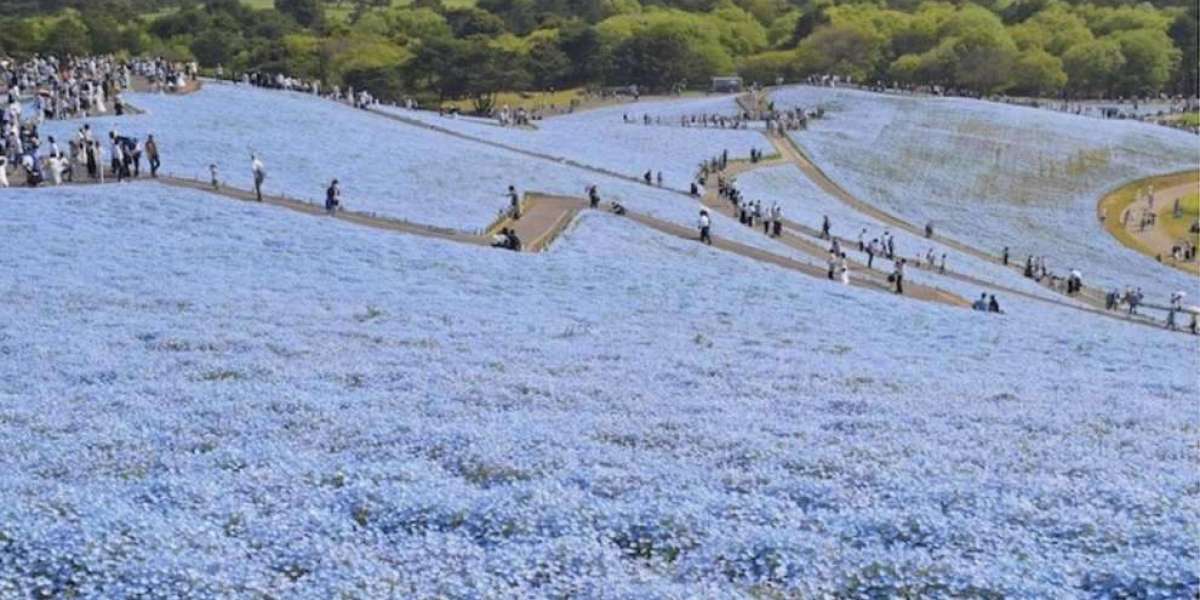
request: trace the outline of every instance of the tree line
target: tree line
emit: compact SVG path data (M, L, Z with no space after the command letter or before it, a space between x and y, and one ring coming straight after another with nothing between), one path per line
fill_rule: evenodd
M1136 4L1073 3L1060 0L997 0L978 2L790 0L475 0L414 0L402 6L394 0L277 0L268 8L236 0L16 0L8 17L0 18L0 53L16 56L42 52L69 55L122 53L159 55L235 72L276 72L369 90L380 98L416 97L446 99L477 97L501 90L513 91L636 85L649 92L704 87L712 76L735 74L764 83L828 74L870 84L938 85L968 93L1079 97L1143 96L1161 93L1196 95L1199 11L1195 0Z

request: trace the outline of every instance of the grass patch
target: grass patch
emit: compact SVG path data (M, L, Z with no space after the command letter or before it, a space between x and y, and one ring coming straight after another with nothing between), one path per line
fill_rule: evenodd
M496 104L497 109L507 106L513 109L523 108L530 111L548 108L552 106L559 107L568 107L574 99L583 102L583 88L577 88L571 89L552 92L503 92L497 95ZM475 109L472 100L458 100L445 103L446 107L455 107L467 114Z
M1181 216L1175 219L1170 211L1163 215L1161 226L1172 239L1190 239L1194 245L1200 243L1200 235L1191 232L1190 228L1200 217L1200 192L1185 197L1180 200L1180 208Z
M1139 192L1151 184L1157 189L1161 190L1197 181L1200 176L1199 171L1188 171L1168 175L1145 178L1127 184L1103 197L1098 206L1098 212L1103 221L1105 230L1116 238L1124 245L1153 258L1159 253L1154 249L1149 247L1134 236L1122 226L1121 219L1122 212L1135 201ZM1161 220L1167 231L1174 237L1177 228L1179 232L1177 239L1181 239L1187 235L1187 229L1196 218L1200 198L1193 194L1183 199L1184 217L1179 219L1173 219L1168 211ZM1192 213L1186 209L1190 206ZM1197 239L1193 236L1193 243Z

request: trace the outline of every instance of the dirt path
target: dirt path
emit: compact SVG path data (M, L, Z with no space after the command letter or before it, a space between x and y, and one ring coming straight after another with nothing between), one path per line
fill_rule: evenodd
M1183 197L1200 192L1200 172L1190 171L1140 180L1125 185L1103 196L1097 206L1097 214L1106 231L1127 247L1190 274L1200 275L1200 264L1197 260L1187 261L1176 261L1171 256L1171 248L1181 244L1184 240L1168 232L1167 225L1175 221L1173 215L1174 203ZM1156 216L1154 225L1143 230L1140 226L1140 220L1144 213L1152 213ZM1147 198L1139 197L1151 184L1155 189L1155 204L1151 207ZM1194 245L1200 244L1200 236L1188 233L1186 237Z
M905 295L923 300L944 303L959 306L969 306L969 302L956 294L936 288L907 281L904 286ZM773 239L789 247L804 253L822 262L828 261L830 252L819 242L806 236L797 235L791 231L786 230L778 237ZM866 286L892 291L894 285L887 281L888 273L869 269L861 261L849 260L847 265L850 270L852 282L861 281ZM701 200L702 204L711 211L737 219L736 209L720 196L716 186L709 186ZM727 179L755 169L788 164L787 160L781 157L774 159L753 163L739 161L730 163L723 173ZM816 267L816 276L828 279L828 270Z
M646 185L644 181L637 177L559 157L459 132L454 130L395 114L375 108L369 108L368 111L378 116L408 125L447 135L452 137L503 150L539 160L584 170L600 175L619 179L630 182ZM669 188L654 188L686 196L686 192Z

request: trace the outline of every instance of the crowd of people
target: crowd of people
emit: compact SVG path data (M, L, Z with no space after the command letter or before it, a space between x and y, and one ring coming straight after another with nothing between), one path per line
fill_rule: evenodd
M232 78L232 81L255 87L311 94L329 100L346 103L360 109L367 109L378 104L378 100L369 92L365 90L355 90L353 86L348 86L344 89L340 86L335 85L324 89L320 80L295 78L279 73L273 74L255 71L246 72ZM222 80L225 76L223 68L218 67L217 78Z
M6 122L11 127L24 113L24 102L28 102L32 113L25 118L34 125L47 120L62 120L111 113L122 116L126 108L121 98L121 92L132 87L132 72L130 63L109 57L69 58L35 56L23 62L0 61L0 77L4 82L7 99Z
M169 92L173 93L183 91L192 83L198 80L199 72L199 65L194 61L183 63L160 58L155 58L132 61L132 69L134 73L143 77L147 80L150 90L154 92Z

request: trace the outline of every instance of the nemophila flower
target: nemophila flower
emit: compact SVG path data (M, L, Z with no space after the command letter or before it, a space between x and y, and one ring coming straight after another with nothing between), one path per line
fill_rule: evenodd
M1185 132L1132 120L1106 120L1054 111L959 98L928 99L807 86L793 86L772 91L772 98L779 107L825 108L825 117L811 121L809 129L790 134L832 178L856 196L917 224L936 222L938 232L998 254L1008 245L1017 261L1028 255L1046 256L1060 273L1075 268L1085 271L1090 286L1107 287L1132 285L1159 291L1163 297L1178 289L1200 294L1200 285L1178 270L1146 261L1131 269L1128 250L1114 238L1101 232L1093 216L1099 199L1121 184L1145 177L1194 168L1200 140ZM857 223L862 217L835 206L837 223ZM816 197L823 211L831 209L820 193L806 192L804 198ZM911 252L924 253L930 244L917 241ZM840 235L857 235L858 229L840 228ZM897 244L909 249L908 240L897 239Z
M0 288L6 311L0 334L0 596L169 597L727 598L752 596L1186 597L1197 589L1196 481L1188 444L1197 426L1190 340L1031 301L1011 300L1015 318L977 320L958 310L886 298L868 291L830 286L638 228L607 214L586 214L551 251L532 258L364 230L345 224L148 185L9 191L0 248Z

